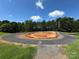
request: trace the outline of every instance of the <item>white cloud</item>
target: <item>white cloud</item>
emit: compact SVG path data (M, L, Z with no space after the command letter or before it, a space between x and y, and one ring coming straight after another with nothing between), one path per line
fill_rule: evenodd
M49 17L60 17L64 15L64 11L56 10L54 11L49 13Z
M39 0L36 2L36 6L41 9L44 9L43 2Z
M39 21L37 20L43 19L39 16L31 16L30 19L32 19L34 21Z

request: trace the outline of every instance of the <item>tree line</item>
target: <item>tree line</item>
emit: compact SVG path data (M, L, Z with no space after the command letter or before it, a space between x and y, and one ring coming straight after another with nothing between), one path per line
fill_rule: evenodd
M7 32L12 33L19 32L23 32L36 31L56 31L69 32L79 32L79 19L77 19L77 20L71 17L64 17L62 18L58 18L54 20L44 21L46 20L44 20L40 22L35 22L31 20L27 20L23 22L11 22L7 20L0 21L0 32Z

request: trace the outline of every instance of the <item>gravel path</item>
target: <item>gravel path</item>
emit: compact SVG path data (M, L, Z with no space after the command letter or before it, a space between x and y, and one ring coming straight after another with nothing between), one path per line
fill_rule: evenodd
M42 44L48 44L46 45L51 44L70 44L75 41L76 41L74 37L72 36L66 35L68 34L61 33L64 37L64 38L56 40L35 40L23 39L16 37L16 35L24 34L22 33L15 33L13 34L9 34L2 37L3 40L6 40L12 42L17 42L21 43L34 44L39 44L39 42L42 42Z
M54 45L42 45L38 47L38 50L36 55L34 59L68 59L68 57L64 54L62 49L58 46Z

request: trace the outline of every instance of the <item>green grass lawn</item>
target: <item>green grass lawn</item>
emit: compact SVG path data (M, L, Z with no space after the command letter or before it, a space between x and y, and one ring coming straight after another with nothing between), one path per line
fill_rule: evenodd
M37 50L37 47L32 47L29 45L28 47L24 47L10 44L4 43L0 43L0 59L33 59L34 56ZM0 36L4 35L5 34L7 33L0 32Z
M79 59L79 39L78 41L74 43L64 47L66 53L69 58L70 59ZM78 40L79 38L79 34L76 34L75 36Z
M7 33L1 32L0 31L0 36L1 36Z
M35 47L27 46L29 47L16 46L17 45L6 44L0 43L0 59L33 59L34 56L36 52L37 48Z

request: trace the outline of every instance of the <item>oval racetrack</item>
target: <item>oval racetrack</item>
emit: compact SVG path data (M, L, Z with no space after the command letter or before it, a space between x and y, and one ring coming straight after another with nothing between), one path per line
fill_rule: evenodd
M7 41L14 42L22 43L29 44L40 44L38 43L45 44L70 44L76 41L75 37L71 36L67 34L61 33L64 37L64 38L56 40L35 40L23 39L17 37L16 35L25 34L23 33L15 33L11 34L8 34L2 37L2 39Z

